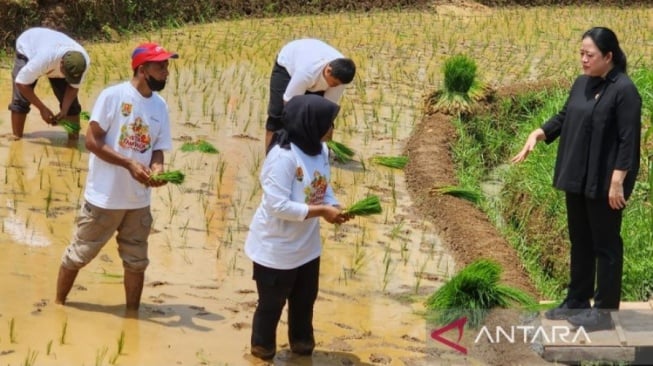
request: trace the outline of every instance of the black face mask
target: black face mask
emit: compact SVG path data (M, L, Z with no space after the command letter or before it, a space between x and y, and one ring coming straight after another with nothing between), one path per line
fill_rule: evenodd
M145 80L149 88L153 91L157 92L163 90L165 86L166 82L166 80L161 81L153 78L154 77L148 76L147 76Z

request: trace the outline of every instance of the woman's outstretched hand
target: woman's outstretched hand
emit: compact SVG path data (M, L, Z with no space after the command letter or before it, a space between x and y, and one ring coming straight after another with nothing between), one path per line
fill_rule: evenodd
M539 128L530 133L521 151L511 159L511 163L518 163L523 162L534 148L538 141L544 140L545 136L544 131L540 128Z

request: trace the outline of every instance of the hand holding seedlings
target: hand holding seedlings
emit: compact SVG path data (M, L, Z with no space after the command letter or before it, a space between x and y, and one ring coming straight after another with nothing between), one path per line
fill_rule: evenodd
M126 167L130 173L133 178L142 184L147 185L150 178L150 169L135 160L130 160Z
M323 208L324 210L322 216L328 222L334 224L341 224L346 222L350 220L353 216L346 213L339 207L335 206L324 205Z

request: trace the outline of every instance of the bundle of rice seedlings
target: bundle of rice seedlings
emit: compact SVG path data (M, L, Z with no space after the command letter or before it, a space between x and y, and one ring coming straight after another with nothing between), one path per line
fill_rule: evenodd
M456 186L444 186L440 187L431 189L431 191L440 194L445 194L460 198L465 199L475 204L479 203L482 197L481 193L475 190L469 189L464 188Z
M531 308L537 304L527 293L515 288L499 284L500 275L502 270L499 264L487 259L480 259L465 267L428 298L425 303L426 307L429 311L427 318L439 324L447 324L464 316L468 318L468 326L476 328L482 324L484 319L491 309L497 307L506 308L515 305Z
M368 216L374 214L378 214L382 212L382 208L380 204L380 200L378 196L374 195L369 195L363 199L353 204L344 210L344 213L354 216Z
M81 119L86 121L90 120L91 115L90 114L88 111L81 111L80 113L80 117Z
M79 132L81 128L80 125L69 120L64 119L60 120L59 120L57 124L63 127L65 131L69 134L74 134Z
M151 176L151 179L157 181L163 181L174 184L180 184L184 182L185 176L181 171L177 170L173 171L170 171L158 173Z
M355 153L352 149L341 143L331 140L327 141L327 146L331 149L334 154L334 158L338 161L344 163L351 161Z
M214 154L219 152L218 149L208 142L204 140L199 140L192 142L186 142L181 146L181 150L185 152L195 151L199 151L205 153L209 153Z
M376 156L371 159L373 163L374 163L388 167L398 169L403 169L408 161L408 156Z

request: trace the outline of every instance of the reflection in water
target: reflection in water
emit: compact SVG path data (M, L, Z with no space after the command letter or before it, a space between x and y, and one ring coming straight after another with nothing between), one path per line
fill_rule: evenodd
M30 216L27 216L24 220L19 216L13 214L12 211L14 210L11 206L11 202L7 202L7 207L9 211L8 215L4 218L2 223L4 232L10 236L13 242L30 246L41 247L50 245L51 243L48 237L38 232L36 228L28 228Z

